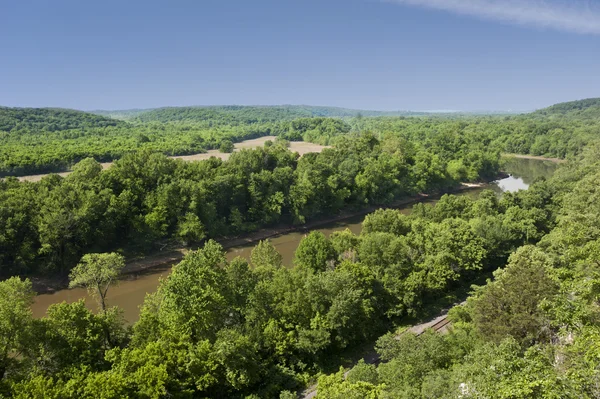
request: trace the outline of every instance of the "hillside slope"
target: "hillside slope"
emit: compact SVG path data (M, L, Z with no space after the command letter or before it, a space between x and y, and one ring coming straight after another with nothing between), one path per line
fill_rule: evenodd
M570 117L582 119L600 119L600 98L591 98L582 100L560 103L534 112L533 115L556 117Z
M15 131L27 131L36 132L38 131L51 132L83 128L92 128L123 125L124 122L81 111L67 109L53 108L18 108L0 107L0 131L10 132Z
M168 107L140 110L141 109L107 111L103 110L93 112L98 115L124 120L140 122L197 122L211 120L227 124L252 123L260 123L311 117L354 117L358 115L367 116L413 116L428 115L424 112L402 111L374 111L322 106L291 105L271 106L242 106L230 105L228 106L202 106Z

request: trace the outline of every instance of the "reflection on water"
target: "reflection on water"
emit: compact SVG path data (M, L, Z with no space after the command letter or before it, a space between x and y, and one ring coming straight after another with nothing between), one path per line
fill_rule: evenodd
M503 158L502 165L503 170L512 176L522 179L527 186L525 189L536 180L542 178L547 178L551 177L559 165L556 163L548 161L542 161L534 159L522 159L509 157L511 158Z
M503 160L503 168L510 176L507 178L496 181L495 184L501 192L515 192L521 190L525 190L538 179L551 177L558 166L558 164L548 161L543 161L531 159L507 158Z
M502 179L495 182L496 186L503 192L515 192L521 190L525 190L529 188L529 184L525 183L523 179L519 177L509 176L508 178Z
M134 322L138 319L139 307L143 301L146 293L154 292L158 287L159 279L168 276L170 268L166 267L161 269L153 269L144 274L127 276L117 286L111 287L108 294L107 301L110 306L118 306L122 308L126 319L130 322ZM549 178L557 168L556 164L537 160L519 159L514 158L507 161L502 169L511 176L480 189L476 189L457 194L475 197L484 189L492 189L497 192L516 191L520 189L527 189L534 180L542 177ZM36 296L32 309L35 317L43 317L49 305L65 301L70 303L82 298L86 298L86 305L95 311L96 305L83 289L60 290L53 294L47 294ZM307 232L299 231L272 238L271 241L282 255L284 264L290 266L293 262L294 252L300 240ZM339 222L331 223L316 229L328 236L333 232L343 230L347 228L356 234L360 233L363 216L358 216ZM249 258L254 243L232 248L227 251L227 259L231 260L238 256ZM404 213L410 213L412 205L399 209ZM436 201L428 200L427 202L433 203Z

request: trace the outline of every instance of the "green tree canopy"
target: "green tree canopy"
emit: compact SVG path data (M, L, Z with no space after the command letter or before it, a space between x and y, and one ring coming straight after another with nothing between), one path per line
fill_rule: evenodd
M295 261L296 265L315 272L321 272L326 270L329 262L333 262L335 258L335 251L330 241L325 236L322 232L314 231L307 235L301 240L295 253Z
M110 286L116 282L125 265L124 257L116 253L99 253L97 254L87 254L82 257L81 261L71 272L69 278L70 280L69 287L85 287L91 295L96 298L102 311L106 311L106 297Z

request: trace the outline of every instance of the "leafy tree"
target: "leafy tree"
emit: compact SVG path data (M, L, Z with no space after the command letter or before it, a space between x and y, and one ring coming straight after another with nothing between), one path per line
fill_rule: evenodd
M397 340L390 334L383 337L377 343L378 350L384 360L389 360L389 362L381 365L378 370L379 379L380 383L384 383L391 393L414 392L415 397L419 395L419 388L423 377L433 370L447 367L451 364L452 358L451 349L448 342L441 336L430 330L420 337L410 333L403 334Z
M231 141L227 140L223 140L219 148L219 151L223 153L232 153L234 149L234 145Z
M348 373L346 377L347 380L352 383L365 382L377 385L379 377L378 378L377 367L374 365L365 363L364 359L361 359Z
M341 399L345 398L350 399L376 399L380 397L383 392L384 386L380 385L375 385L369 382L362 381L354 382L344 379L344 371L342 368L339 372L330 376L323 376L318 379L319 386L316 398L335 399Z
M77 163L73 168L73 173L69 176L69 180L77 181L83 183L88 183L92 181L99 176L102 170L102 165L92 158L86 158Z
M213 354L217 362L221 365L224 379L228 385L237 390L242 390L256 383L259 379L261 375L260 362L257 353L257 345L253 342L248 337L233 329L224 329L219 332L214 346L214 350Z
M115 316L109 311L95 315L86 308L84 302L81 300L71 304L64 303L53 305L48 309L47 315L42 321L42 327L45 334L37 338L39 341L40 353L36 362L44 372L54 375L68 368L84 366L100 371L107 366L105 359L105 351L113 346L123 344L127 341L120 319L115 323L111 321Z
M255 268L278 268L282 266L282 257L273 244L268 240L262 240L252 249L251 253L250 260L252 264Z
M124 256L114 253L103 253L101 254L88 254L83 256L80 263L71 271L69 287L86 287L91 296L96 298L102 311L106 311L106 298L109 287L117 281L118 277L125 266Z
M424 303L453 300L453 290L506 263L508 255L523 244L538 244L519 249L496 279L477 289L465 308L451 311L452 324L447 334L387 336L377 344L386 363L376 367L361 363L344 378L343 373L322 377L319 396L423 398L490 397L598 397L597 381L599 269L597 189L600 147L590 146L581 160L566 166L552 180L533 183L528 191L501 196L488 191L477 200L446 195L435 205L418 205L408 217L395 210L379 210L366 218L360 237L348 231L334 233L329 240L320 233L310 233L297 250L294 269L281 268L281 257L270 242L259 242L251 257L253 269L240 257L227 263L222 247L209 240L203 249L190 253L146 300L131 337L114 307L94 315L81 302L51 307L47 317L34 321L29 312L30 296L27 288L0 282L0 331L6 342L2 394L18 397L278 397L283 389L289 392L329 365L344 349L370 339L412 316L422 315ZM47 176L38 183L21 183L12 178L0 180L0 272L60 274L70 269L86 252L145 251L173 239L188 242L237 234L277 223L301 222L374 203L387 204L411 194L439 192L456 187L458 181L476 181L496 176L499 153L506 150L572 156L597 137L594 100L541 113L511 117L366 117L349 121L310 116L324 109L223 107L162 109L120 115L132 124L68 111L0 109L0 174L63 170L83 158L69 177ZM164 156L190 154L267 134L278 135L273 146L236 152L226 162L216 158L189 163ZM334 146L316 154L300 156L288 150L285 141L303 139ZM103 304L110 280L86 279ZM104 172L97 162L119 159ZM82 260L74 275L91 268Z
M17 277L13 277L0 282L0 380L15 367L23 353L27 350L31 342L32 324L32 313L30 307L33 302L34 295L30 280L22 280Z
M177 226L177 236L185 243L193 242L197 242L203 240L206 236L205 230L203 225L199 218L196 214L191 213L187 213L179 222Z
M356 252L358 248L360 240L357 236L352 233L348 228L343 231L339 231L333 232L330 236L330 241L333 247L337 254L339 259L348 259L355 260L356 256Z
M403 215L400 211L389 209L379 209L374 212L366 216L362 224L362 229L361 233L365 234L377 232L390 233L396 235L404 235L410 231L410 221L407 216Z
M227 275L232 304L241 319L247 307L249 298L255 287L259 279L259 275L255 271L251 270L247 261L241 257L237 257L230 262L225 267ZM241 320L237 321L241 323Z
M510 257L509 263L505 269L501 269L495 272L495 281L489 283L481 289L472 301L473 311L473 318L477 326L484 336L497 342L508 336L515 338L519 342L525 345L550 339L552 334L542 311L539 307L543 300L552 298L557 292L557 283L553 280L549 271L552 263L549 257L540 249L530 246L526 246L521 248Z
M295 264L301 267L314 272L320 272L325 271L329 263L335 259L335 250L330 242L323 233L317 231L313 231L306 236L301 240L295 253Z
M189 337L194 343L204 339L214 339L218 331L229 323L231 319L231 296L226 273L224 268L225 260L222 246L210 239L201 250L189 252L181 263L174 267L171 276L160 285L159 292L161 300L158 315L162 334L175 334Z

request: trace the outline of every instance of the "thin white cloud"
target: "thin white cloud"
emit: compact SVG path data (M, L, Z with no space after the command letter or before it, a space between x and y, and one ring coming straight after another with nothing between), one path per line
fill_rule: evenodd
M568 0L442 0L385 0L391 2L406 5L423 7L483 18L504 21L524 25L529 25L584 34L600 34L600 3L596 1Z

